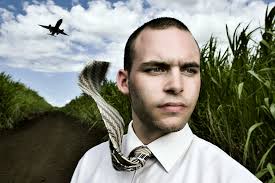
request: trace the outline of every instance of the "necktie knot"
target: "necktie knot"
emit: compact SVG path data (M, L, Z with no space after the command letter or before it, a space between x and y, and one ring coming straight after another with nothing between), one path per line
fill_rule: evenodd
M141 163L142 166L141 167L145 165L145 163L149 158L153 156L153 155L149 148L145 146L140 146L131 151L130 156L129 154L129 159L134 162L138 162Z
M131 151L130 155L129 153L129 158L142 156L146 156L148 158L152 156L152 152L150 150L147 146L140 146L138 147L137 147Z

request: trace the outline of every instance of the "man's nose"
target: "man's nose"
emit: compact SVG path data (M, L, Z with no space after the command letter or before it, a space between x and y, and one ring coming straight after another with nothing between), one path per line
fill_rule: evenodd
M178 94L182 92L183 90L183 80L182 75L179 69L173 69L175 70L170 70L167 74L165 80L166 80L165 82L164 91L171 94Z

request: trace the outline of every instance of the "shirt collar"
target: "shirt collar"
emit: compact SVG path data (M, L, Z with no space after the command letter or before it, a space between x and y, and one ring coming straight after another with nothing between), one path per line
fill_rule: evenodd
M133 129L132 124L133 121L132 120L129 124L128 129L128 131L126 135L124 136L122 146L122 151L125 156L126 154L126 157L128 157L132 150L136 148L136 147L143 146L145 145L139 140L139 139L136 135Z
M179 131L170 133L163 136L159 138L147 145L147 146L167 172L170 170L180 157L184 156L191 144L194 136L188 124L189 123L187 123L184 128ZM132 125L132 120L129 124L128 128L128 132L124 141L123 142L123 153L128 157L131 151L136 147L144 145L139 139L134 132Z

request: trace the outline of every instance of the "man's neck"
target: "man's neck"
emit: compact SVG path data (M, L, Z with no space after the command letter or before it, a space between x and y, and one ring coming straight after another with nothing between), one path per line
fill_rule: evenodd
M144 145L146 145L150 143L164 135L166 134L158 131L154 130L151 129L141 123L137 121L133 120L132 126L133 128L133 130L136 135Z

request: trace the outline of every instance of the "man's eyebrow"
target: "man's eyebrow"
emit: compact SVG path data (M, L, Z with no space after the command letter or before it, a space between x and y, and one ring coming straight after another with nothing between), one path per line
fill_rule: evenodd
M198 63L194 62L187 62L181 65L182 68L187 68L191 67L200 68L200 65Z
M148 61L150 62L145 62L140 65L141 67L150 66L159 66L168 67L171 65L163 61Z
M140 65L141 67L150 66L159 66L166 67L170 67L171 64L168 63L163 61L148 61L150 62L145 62ZM193 61L189 61L191 62L186 62L180 65L183 68L187 68L191 67L200 68L200 66L197 62Z

